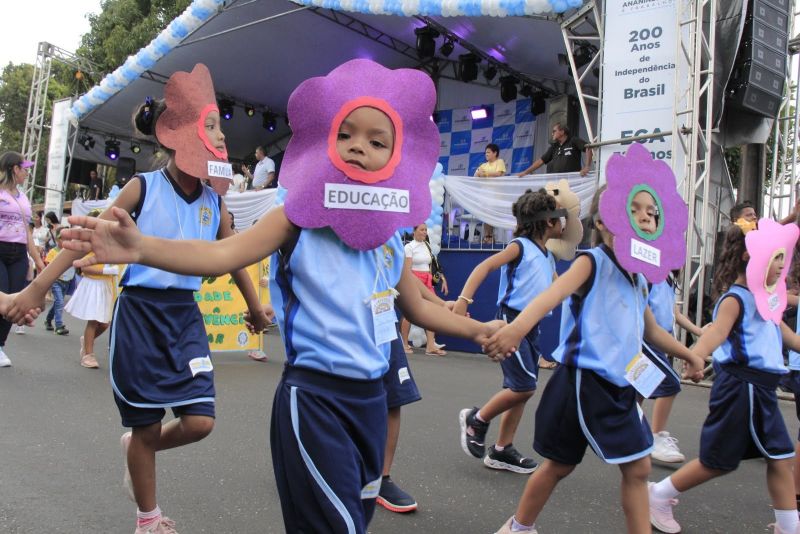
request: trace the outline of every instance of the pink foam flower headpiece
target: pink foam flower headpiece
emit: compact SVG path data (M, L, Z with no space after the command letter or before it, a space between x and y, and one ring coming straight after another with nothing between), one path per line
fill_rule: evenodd
M800 230L796 224L782 225L770 219L765 218L758 221L758 229L747 232L745 236L745 244L750 257L746 269L747 286L754 296L758 312L764 320L770 320L779 325L787 303L786 278ZM768 271L773 260L781 255L784 257L784 266L776 282L770 285L767 284Z
M621 266L629 272L642 274L653 284L664 281L671 270L684 266L686 250L685 232L688 225L688 209L677 190L675 177L671 169L665 162L653 160L649 151L641 144L633 143L624 156L616 154L609 159L606 168L607 189L600 198L599 211L602 222L614 236L614 252ZM630 206L634 196L641 191L647 191L655 200L659 214L656 232L649 234L640 230L631 213Z
M431 196L428 184L438 158L439 144L438 129L431 118L437 100L433 81L424 72L408 69L388 69L370 60L356 59L342 64L327 75L306 80L290 96L287 112L293 135L287 147L281 168L280 183L287 191L284 210L289 220L303 228L331 227L341 240L351 248L369 250L382 245L400 228L417 225L430 215ZM346 116L359 107L374 107L388 116L394 128L395 141L391 159L381 170L369 171L348 166L338 154L336 144L340 125Z

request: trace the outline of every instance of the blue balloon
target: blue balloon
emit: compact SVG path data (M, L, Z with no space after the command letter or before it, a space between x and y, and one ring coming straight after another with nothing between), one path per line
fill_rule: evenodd
M583 0L568 0L569 7L574 8L578 8L582 6L583 4Z
M566 0L550 0L551 5L556 13L562 13L568 9L568 5Z

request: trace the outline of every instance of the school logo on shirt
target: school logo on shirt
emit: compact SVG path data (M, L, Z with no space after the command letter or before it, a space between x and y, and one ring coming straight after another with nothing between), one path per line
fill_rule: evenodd
M388 268L392 268L394 260L394 250L390 247L385 244L382 246L383 250L383 261L384 265Z
M199 218L201 225L206 226L210 226L212 219L212 213L210 208L203 206L200 210L199 214Z

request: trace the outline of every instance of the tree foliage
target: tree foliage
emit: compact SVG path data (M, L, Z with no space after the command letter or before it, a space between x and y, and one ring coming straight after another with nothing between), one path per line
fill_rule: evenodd
M101 5L101 13L89 15L90 31L83 35L78 54L93 61L105 72L110 72L123 63L127 57L145 46L190 4L192 0L104 0Z

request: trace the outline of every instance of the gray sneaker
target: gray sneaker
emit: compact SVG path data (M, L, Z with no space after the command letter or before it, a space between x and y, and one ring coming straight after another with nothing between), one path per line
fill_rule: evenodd
M518 473L527 474L532 473L539 465L533 459L524 457L510 444L501 451L497 451L494 445L490 446L488 454L484 458L484 464L489 468L501 470L506 470Z
M471 409L464 409L460 411L459 418L461 433L461 447L467 455L477 458L482 458L485 453L485 436L489 427L489 423L482 422L476 418L479 410L476 406Z

